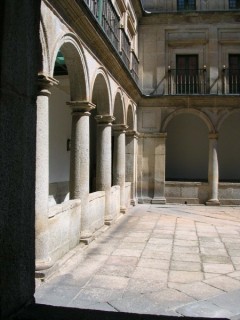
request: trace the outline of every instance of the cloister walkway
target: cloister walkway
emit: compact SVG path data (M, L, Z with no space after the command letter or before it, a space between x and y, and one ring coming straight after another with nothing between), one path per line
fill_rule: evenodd
M157 205L143 204L131 209L113 225L105 228L104 232L100 233L96 239L87 246L80 245L65 257L54 275L36 288L36 302L51 305L113 311L182 316L222 317L234 319L240 319L240 207L216 207L177 205Z

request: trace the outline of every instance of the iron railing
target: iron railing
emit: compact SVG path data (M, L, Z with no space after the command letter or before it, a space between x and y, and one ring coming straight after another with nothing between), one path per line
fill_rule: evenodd
M134 52L131 56L131 44L127 35L124 28L120 28L120 18L117 13L112 3L112 0L83 0L90 10L97 21L104 31L109 40L110 40L116 51L121 56L122 60L130 72L135 82L138 83L138 66L139 62Z
M207 94L207 75L206 68L200 69L174 69L168 68L168 94Z
M121 48L120 50L122 59L126 66L130 69L130 59L131 45L127 35L124 29L122 27L121 30Z
M132 60L132 65L131 70L132 76L136 83L138 84L139 81L138 72L139 61L134 51L132 50L131 54Z
M110 0L103 0L102 18L100 22L101 25L107 36L117 51L119 51L120 30L119 28L120 24L120 19L115 9Z
M222 93L225 94L240 94L240 69L228 69L224 67L223 66L222 75Z

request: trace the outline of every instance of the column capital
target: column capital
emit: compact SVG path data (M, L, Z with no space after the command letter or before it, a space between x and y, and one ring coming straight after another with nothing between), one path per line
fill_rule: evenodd
M58 85L59 81L58 81L52 77L49 76L44 74L38 74L38 78L37 82L38 88L38 95L49 96L50 96L51 92L49 91L52 86L54 85Z
M209 139L217 140L218 138L218 133L209 133L209 137L208 135Z
M116 132L126 132L126 131L128 128L128 126L124 124L114 124L113 126L113 130Z
M72 111L74 114L77 113L88 115L90 116L90 112L97 107L92 103L88 101L69 101L65 103L72 109Z
M139 135L139 133L137 131L133 130L127 130L126 132L126 136L133 137L138 139Z
M97 115L95 118L98 124L101 125L107 125L112 126L112 122L115 121L115 117L110 115Z

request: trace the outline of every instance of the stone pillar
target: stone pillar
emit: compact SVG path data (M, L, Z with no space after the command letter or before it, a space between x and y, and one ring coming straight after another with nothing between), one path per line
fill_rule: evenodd
M35 195L35 223L36 241L35 246L36 254L36 270L45 270L53 265L49 256L48 237L48 209L49 187L49 97L51 93L49 90L53 85L59 83L54 79L43 74L38 76L38 86L37 109L36 147L36 172Z
M218 187L219 177L218 162L217 147L217 143L218 135L216 134L209 134L209 162L208 173L209 193L209 197L210 197L206 204L209 205L218 205L220 204L218 198Z
M115 185L119 185L120 187L120 210L121 214L126 212L125 196L125 135L127 127L126 125L122 124L117 124L113 126L114 132L114 146L113 167L113 184Z
M126 131L126 181L131 182L131 203L134 207L137 203L137 194L136 190L137 182L137 157L138 151L137 153L138 141L138 134L136 131L130 130L132 131Z
M110 224L114 218L111 211L111 192L112 170L112 122L116 119L109 115L97 115L95 118L97 122L97 157L96 180L96 189L100 191L105 191L105 215L104 219L106 224Z
M165 192L165 169L166 163L165 165L166 149L166 138L167 134L165 133L160 133L156 135L155 136L155 146L154 159L155 157L154 166L154 196L152 200L153 205L154 204L164 204L166 203Z
M88 205L89 191L89 171L90 159L89 148L90 144L89 129L89 116L91 115L90 111L96 107L92 103L85 101L71 101L66 103L69 105L72 110L72 131L71 135L70 176L70 199L81 199L81 239L84 241L92 236L92 232L90 230L90 226Z

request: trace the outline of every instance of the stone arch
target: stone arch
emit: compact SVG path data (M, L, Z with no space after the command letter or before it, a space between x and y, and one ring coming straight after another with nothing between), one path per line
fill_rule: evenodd
M96 106L96 114L103 115L110 115L111 113L111 93L109 80L107 75L104 69L100 68L101 69L98 69L94 78L91 93L91 100Z
M127 121L128 129L131 130L135 130L134 116L134 112L132 104L129 104L127 110Z
M50 74L50 70L49 68L50 64L50 60L49 49L47 38L47 31L43 20L41 16L40 25L40 36L41 50L39 58L39 69L38 71L45 74Z
M178 115L183 114L192 114L203 120L203 121L206 125L209 131L209 133L215 133L215 128L208 116L202 112L196 109L190 108L186 109L184 108L180 108L182 109L178 109L168 115L163 121L161 130L162 132L166 132L168 124L170 123L172 119Z
M240 136L239 126L240 118L240 110L235 109L230 112L224 114L220 120L217 127L219 132L218 139L218 149L219 171L219 180L222 182L240 182L239 164L240 160L240 148L239 144Z
M125 109L123 95L121 89L118 89L115 96L113 107L113 114L115 118L114 124L125 124L126 122Z
M229 111L231 112L225 112L220 118L217 124L217 132L219 132L220 131L223 124L227 118L233 115L234 114L238 114L240 111L239 109L235 109L233 110Z
M84 101L88 100L89 96L89 79L87 66L84 54L80 44L79 43L74 34L69 33L60 37L56 43L50 66L49 67L49 72L52 77L54 76L54 68L57 55L60 50L64 57L68 72L70 85L70 95L72 101Z

